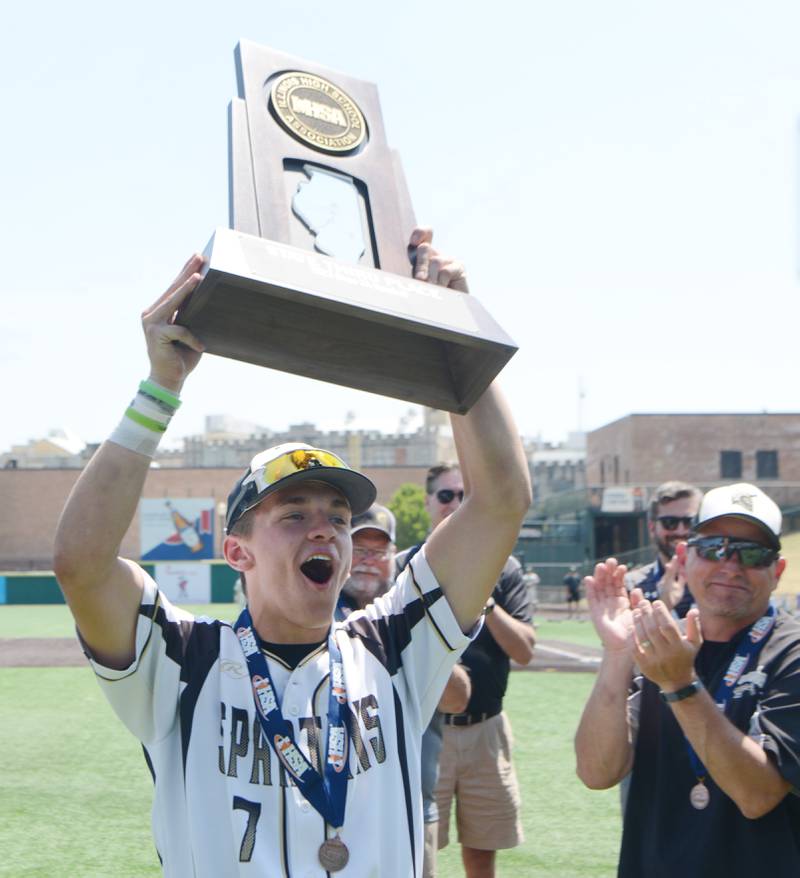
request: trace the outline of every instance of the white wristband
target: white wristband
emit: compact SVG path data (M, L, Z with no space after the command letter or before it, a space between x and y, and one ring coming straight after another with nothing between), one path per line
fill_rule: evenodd
M180 402L173 394L148 381L142 383L138 392L119 424L110 436L109 441L152 459L155 455L159 442ZM152 388L156 388L160 396L156 399L152 394ZM167 395L166 402L162 395Z

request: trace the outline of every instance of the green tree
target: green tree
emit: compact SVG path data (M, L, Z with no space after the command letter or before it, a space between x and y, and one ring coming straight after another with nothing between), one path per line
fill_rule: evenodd
M397 524L397 550L402 550L422 541L426 538L430 527L430 519L424 504L424 490L420 485L412 483L405 483L399 487L387 505L395 515Z

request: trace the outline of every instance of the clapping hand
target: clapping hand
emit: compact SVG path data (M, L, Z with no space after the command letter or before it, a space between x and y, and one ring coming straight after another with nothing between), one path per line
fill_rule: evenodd
M691 683L694 678L694 662L703 640L700 625L699 612L696 608L689 611L686 618L686 630L685 635L664 602L641 600L633 611L634 637L634 657L642 673L662 689L671 692Z
M684 594L686 582L684 576L681 571L679 558L676 553L665 566L663 575L657 584L657 588L659 597L670 610L675 608L680 601Z
M606 650L620 652L632 649L633 616L632 609L641 597L641 591L636 589L630 596L623 581L628 569L611 558L596 565L593 575L585 577L583 582L589 608L589 615Z

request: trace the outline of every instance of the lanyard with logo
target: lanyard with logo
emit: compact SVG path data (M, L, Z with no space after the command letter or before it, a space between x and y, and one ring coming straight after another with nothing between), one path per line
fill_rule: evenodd
M346 865L350 854L338 835L344 821L347 791L349 740L347 728L347 699L341 652L331 629L328 638L328 649L330 665L330 680L328 706L328 733L323 774L317 771L296 744L292 724L283 717L277 693L273 684L267 661L259 648L249 610L245 607L234 626L248 665L256 710L264 735L283 766L295 781L300 792L335 831L335 836L323 842L319 850L319 860L327 871L338 871Z
M713 695L715 701L720 711L724 714L733 694L733 688L745 670L758 655L766 642L775 622L775 608L770 604L766 614L739 635L737 650L724 675L719 682ZM710 793L704 782L707 774L707 770L686 737L685 739L688 754L697 782L690 792L690 801L693 807L699 810L705 809L710 801Z

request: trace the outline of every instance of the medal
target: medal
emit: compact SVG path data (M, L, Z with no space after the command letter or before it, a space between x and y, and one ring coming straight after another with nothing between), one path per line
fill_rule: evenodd
M714 688L713 697L717 707L725 715L727 707L734 695L734 686L742 677L746 669L756 662L762 648L765 644L775 622L775 608L771 604L764 616L737 636L736 652L723 677ZM710 804L711 794L704 782L708 772L686 736L684 738L691 769L698 782L690 790L689 799L691 806L696 810L704 810Z
M329 872L335 872L339 871L345 867L349 860L349 852L347 847L338 835L328 839L319 847L318 856L320 863L325 870Z
M689 798L691 804L695 809L702 810L706 808L710 801L710 793L708 789L702 781L698 781L698 783L692 787Z
M320 846L318 855L321 865L329 872L337 872L345 867L349 859L348 849L337 834L344 823L348 778L347 767L350 749L347 721L348 713L346 683L341 652L337 643L334 628L328 634L329 673L327 746L321 772L314 766L296 743L292 724L283 717L279 698L274 686L267 661L260 649L249 611L245 607L234 627L246 660L251 681L256 714L263 734L283 767L294 781L302 795L337 833Z

